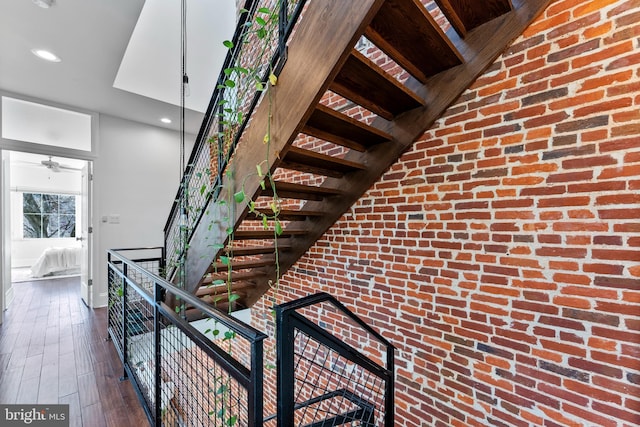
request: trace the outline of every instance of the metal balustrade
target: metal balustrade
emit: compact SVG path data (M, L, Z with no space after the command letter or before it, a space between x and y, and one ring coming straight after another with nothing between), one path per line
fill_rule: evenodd
M306 0L247 0L240 15L232 41L233 45L226 57L210 102L185 170L164 230L166 254L166 277L178 284L181 280L174 280L192 233L210 202L218 197L220 185L227 166L233 155L236 146L241 140L244 129L248 126L253 112L265 93L264 88L272 71L277 74L286 59L286 43L303 10ZM265 16L265 10L273 11L278 18L264 38L258 38L250 25ZM240 71L235 67L242 67L250 72Z
M123 378L131 379L152 425L174 426L261 426L263 422L263 342L265 335L229 315L218 311L164 280L157 274L162 271L163 258L161 248L108 251L108 273L109 287L108 332L123 362L124 371ZM162 302L169 295L192 312L197 312L199 320L191 323ZM155 257L145 256L135 261L123 256L124 251L139 257L139 253L156 251Z
M385 339L333 297L324 292L280 305L275 307L277 327L277 390L277 425L281 427L296 426L319 427L343 425L372 427L377 426L392 427L394 422L394 347Z

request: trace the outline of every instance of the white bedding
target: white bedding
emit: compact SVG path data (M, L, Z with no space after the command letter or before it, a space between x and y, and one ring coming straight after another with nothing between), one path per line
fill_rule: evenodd
M79 272L81 261L81 247L71 248L50 247L45 249L34 265L31 268L31 273L33 277L43 277L47 275L68 271L75 273Z

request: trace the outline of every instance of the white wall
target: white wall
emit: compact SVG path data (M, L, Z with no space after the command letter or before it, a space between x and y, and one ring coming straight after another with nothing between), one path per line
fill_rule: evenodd
M0 216L6 219L10 214L9 190L10 180L10 165L9 154L4 150L0 152ZM0 268L0 323L2 323L2 319L4 315L3 311L9 306L13 298L13 290L11 284L11 271L7 268ZM11 248L9 236L10 234L10 225L8 221L0 221L0 264L3 266L9 266L11 257Z
M11 267L31 267L47 247L80 247L80 243L73 238L27 239L22 238L22 203L21 192L42 192L66 194L80 194L81 188L81 175L79 171L68 171L53 172L42 166L17 163L12 163L10 175L11 197ZM81 222L79 200L76 205L77 231Z
M162 246L164 242L163 229L176 193L181 175L179 169L180 138L177 132L108 116L100 115L98 156L94 163L93 204L94 248L93 305L98 307L107 305L107 287L106 250L113 248L124 248ZM188 140L187 156L195 137L190 134Z

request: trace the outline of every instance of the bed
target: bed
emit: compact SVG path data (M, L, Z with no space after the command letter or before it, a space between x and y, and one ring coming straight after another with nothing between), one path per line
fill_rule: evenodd
M65 248L55 247L51 247L45 249L39 258L31 268L31 273L32 277L43 277L52 275L71 274L79 274L81 263L81 247Z

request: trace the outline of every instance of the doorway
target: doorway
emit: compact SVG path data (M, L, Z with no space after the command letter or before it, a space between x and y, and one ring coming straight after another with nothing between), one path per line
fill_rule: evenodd
M12 267L33 268L46 249L52 247L63 248L80 246L80 273L82 285L81 292L83 301L88 305L92 305L92 258L91 213L92 161L95 157L98 126L97 114L51 103L44 104L38 100L0 93L0 252L0 310L4 311L11 303L13 297L12 278ZM45 270L43 274L55 274L61 272ZM73 257L79 254L76 248Z
M39 154L10 151L7 153L9 172L8 186L9 216L3 216L3 221L9 221L9 232L4 244L10 247L8 261L11 268L11 288L22 282L73 276L81 277L81 296L86 305L91 305L90 242L90 215L91 161Z

